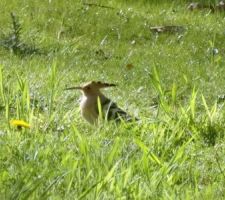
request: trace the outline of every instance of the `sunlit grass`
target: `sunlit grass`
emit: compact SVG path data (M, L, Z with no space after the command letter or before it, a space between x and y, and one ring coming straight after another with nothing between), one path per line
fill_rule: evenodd
M7 49L0 47L0 168L0 199L223 199L225 178L224 163L225 147L224 143L225 115L223 98L218 101L218 95L224 95L224 29L224 13L211 14L207 11L191 12L186 11L186 4L181 1L177 3L137 1L123 2L119 1L103 3L115 9L84 5L79 1L10 1L2 1L0 10L2 34L9 33L11 22L10 13L14 12L21 24L21 38L23 42L33 44L46 52L41 55L16 55ZM89 80L101 80L119 84L117 88L106 90L107 95L117 102L119 106L141 119L138 123L116 125L102 121L98 127L89 126L80 116L78 103L80 92L68 92L63 89ZM150 27L159 25L180 25L185 27L184 33L158 35L151 33ZM10 124L10 119L22 119L31 125L30 129L13 129Z

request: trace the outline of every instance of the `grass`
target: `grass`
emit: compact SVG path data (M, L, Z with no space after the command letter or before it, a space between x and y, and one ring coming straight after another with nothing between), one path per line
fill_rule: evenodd
M40 50L41 54L26 51L22 51L18 54L10 48L0 47L0 157L0 199L225 199L225 178L224 163L225 145L224 141L225 117L223 97L218 102L218 95L224 94L224 21L224 13L210 13L206 11L188 12L184 1L175 1L171 3L164 1L108 1L96 1L95 3L112 7L114 9L83 5L81 1L10 1L2 0L0 10L0 45L13 31L11 13L13 13L20 27L20 42L25 46ZM80 93L64 92L64 87L76 85L89 80L101 80L119 84L119 88L106 91L120 106L141 119L139 124L122 124L118 126L112 123L103 122L97 127L89 126L80 116L78 102ZM182 33L156 35L150 32L150 27L159 25L184 25L186 30ZM18 130L10 126L10 119L21 119L31 123L31 129ZM216 48L219 54L214 54Z

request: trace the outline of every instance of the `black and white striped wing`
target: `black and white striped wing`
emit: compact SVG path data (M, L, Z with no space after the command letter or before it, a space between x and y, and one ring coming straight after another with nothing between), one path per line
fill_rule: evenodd
M107 99L103 102L102 103L102 109L106 119L109 120L111 120L120 121L121 119L125 121L131 121L132 119L132 117L123 110L118 107L117 104L109 99Z

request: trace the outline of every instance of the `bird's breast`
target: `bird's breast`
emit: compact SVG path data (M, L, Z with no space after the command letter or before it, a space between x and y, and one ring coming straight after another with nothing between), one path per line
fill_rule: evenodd
M80 104L81 113L84 118L90 123L94 124L97 120L98 118L97 108L97 104L96 99L83 97Z

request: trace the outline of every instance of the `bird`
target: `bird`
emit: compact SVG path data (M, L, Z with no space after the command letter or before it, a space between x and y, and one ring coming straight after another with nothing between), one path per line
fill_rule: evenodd
M83 94L81 99L80 106L81 114L84 119L91 124L97 124L101 115L108 121L113 120L116 122L126 121L127 122L133 121L134 120L132 119L137 120L131 116L126 112L117 106L117 104L109 98L104 95L101 90L102 89L112 87L116 87L117 85L116 84L106 83L99 81L92 81L85 83L80 86L65 88L65 90L81 90L82 94Z

